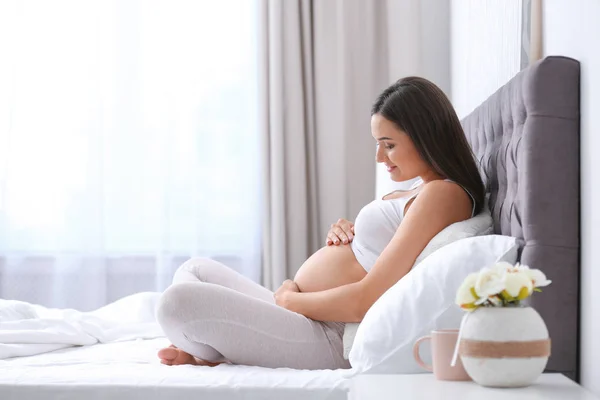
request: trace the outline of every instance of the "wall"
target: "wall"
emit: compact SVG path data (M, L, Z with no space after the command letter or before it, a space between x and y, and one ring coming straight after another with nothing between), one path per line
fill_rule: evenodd
M561 55L571 57L581 61L581 217L581 238L582 242L581 275L581 351L580 376L582 385L600 396L600 370L596 362L600 359L600 319L594 311L600 309L600 297L595 295L600 284L600 270L596 264L600 257L600 217L600 211L596 205L600 203L600 176L592 172L600 170L600 157L595 153L600 152L600 119L597 114L600 109L600 52L598 52L598 43L600 36L600 2L596 0L565 1L561 0L544 0L542 13L544 55Z
M460 118L464 117L520 71L521 47L521 17L522 1L490 0L451 0L451 78L452 102Z

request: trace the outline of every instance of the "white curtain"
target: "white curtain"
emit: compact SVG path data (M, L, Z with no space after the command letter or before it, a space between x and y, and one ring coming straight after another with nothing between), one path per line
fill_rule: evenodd
M522 4L523 0L510 1L500 0L481 1L477 0L452 0L450 12L451 20L450 40L452 44L450 62L452 95L451 99L459 117L464 118L498 89L506 83L521 70Z
M164 290L178 265L191 256L208 256L222 261L253 279L260 281L260 146L257 126L256 5L250 0L189 1L175 0L52 0L3 0L0 4L0 297L34 302L48 306L92 309L128 294L146 290Z
M390 84L403 77L414 75L421 76L432 81L442 89L449 98L451 94L450 53L451 48L450 35L450 2L435 0L386 0L387 12L386 12L388 64L387 79ZM405 190L409 188L415 183L416 179L400 182L393 182L384 164L377 164L376 169L376 183L375 198L380 198L395 190Z

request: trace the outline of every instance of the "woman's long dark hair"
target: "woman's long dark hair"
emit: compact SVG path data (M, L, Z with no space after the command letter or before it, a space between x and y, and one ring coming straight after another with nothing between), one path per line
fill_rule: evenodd
M440 88L428 80L418 77L407 77L399 80L380 94L372 108L372 114L378 114L392 122L409 136L420 154L421 158L431 166L436 173L461 185L475 198L475 214L480 212L484 204L485 188L471 148L468 143L457 115L450 101Z

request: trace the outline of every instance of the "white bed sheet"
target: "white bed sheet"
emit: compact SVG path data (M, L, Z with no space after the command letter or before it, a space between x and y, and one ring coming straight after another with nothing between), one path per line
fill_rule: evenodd
M155 352L170 343L164 338L145 340L137 340L64 349L39 355L0 360L0 400L58 399L65 400L85 399L138 400L148 400L174 398L178 400L191 399L197 400L206 398L223 400L240 399L346 399L349 386L349 370L322 370L314 371L286 369L270 369L258 367L222 365L213 368L193 366L167 366L160 364Z

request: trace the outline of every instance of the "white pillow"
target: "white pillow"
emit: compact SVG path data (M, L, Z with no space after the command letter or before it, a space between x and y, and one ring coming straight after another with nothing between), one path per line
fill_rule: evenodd
M414 263L413 268L431 254L442 247L458 240L474 236L487 235L493 233L493 222L491 214L486 204L483 208L482 212L475 217L459 222L450 225L438 233L428 244L419 255ZM349 323L345 325L343 338L344 358L348 359L359 325L359 323Z
M466 276L498 261L516 262L518 256L519 240L513 237L498 235L488 235L462 239L443 247L429 256L381 296L367 312L357 331L355 340L349 358L352 368L350 374L359 373L411 373L424 372L415 362L412 353L412 346L417 338L427 334L434 329L458 328L464 312L454 303L456 291Z
M427 245L417 258L414 265L416 266L428 256L440 248L446 245L461 239L471 237L485 235L489 235L493 233L493 220L490 212L485 205L481 213L469 219L452 224L448 226L437 234Z

